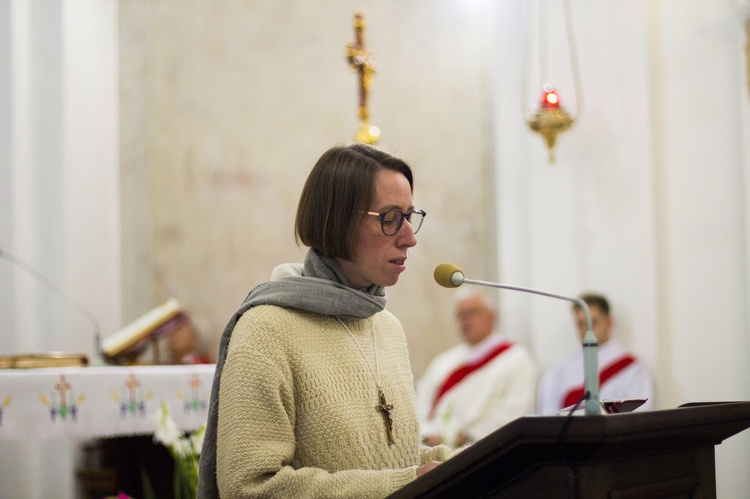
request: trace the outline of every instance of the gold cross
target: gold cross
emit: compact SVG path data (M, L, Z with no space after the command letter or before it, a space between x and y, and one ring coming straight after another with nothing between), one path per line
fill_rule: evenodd
M202 384L201 380L197 374L193 374L190 381L188 383L191 388L193 396L193 399L197 399L199 394L198 391Z
M387 437L389 446L394 444L393 433L393 421L391 411L395 407L391 404L387 404L385 396L383 391L379 386L378 388L380 403L376 406L378 410L382 411L385 420Z
M65 375L61 374L60 377L60 381L55 385L55 389L60 392L61 400L61 405L66 405L66 393L71 387L70 383L66 381Z
M355 31L355 41L347 43L346 57L352 69L358 73L359 79L359 115L361 127L356 137L357 141L365 143L373 144L377 143L378 137L370 128L368 124L369 114L367 100L373 75L378 70L379 65L375 60L372 54L368 53L365 47L364 35L365 23L361 11L356 11L353 24Z
M138 381L133 373L130 373L128 379L125 383L125 386L128 388L130 396L130 400L133 401L135 400L135 392L137 388L142 384Z

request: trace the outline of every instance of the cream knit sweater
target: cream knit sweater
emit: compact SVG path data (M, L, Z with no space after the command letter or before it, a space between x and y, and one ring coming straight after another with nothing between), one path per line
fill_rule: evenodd
M415 408L413 381L404 333L399 321L387 311L378 312L372 318L345 322L360 347L336 318L269 305L261 305L251 309L240 318L233 331L221 380L217 438L217 479L221 497L225 499L255 497L323 497L368 498L384 497L415 479L417 466L431 460L446 460L450 452L447 447L421 448ZM384 416L377 408L376 369L388 403L392 405L394 445L388 445ZM371 328L372 324L377 348L377 370Z

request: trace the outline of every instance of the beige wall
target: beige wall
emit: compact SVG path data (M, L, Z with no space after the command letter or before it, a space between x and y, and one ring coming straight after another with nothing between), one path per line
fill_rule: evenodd
M124 319L129 320L170 297L176 297L193 316L200 332L214 352L224 323L251 288L267 279L276 264L302 260L305 251L294 244L293 225L298 195L309 170L325 148L351 140L357 127L357 82L344 57L345 46L353 37L352 19L356 8L362 8L367 24L366 43L382 66L374 79L370 99L371 123L382 128L381 146L404 158L415 169L415 203L429 214L400 283L388 291L389 307L402 321L409 337L415 373L420 373L432 355L457 341L450 311L450 294L433 282L432 271L439 262L456 260L470 263L473 273L491 277L495 261L492 181L485 79L482 8L470 3L452 2L431 10L431 1L298 1L180 2L162 1L120 3L120 105L123 233Z

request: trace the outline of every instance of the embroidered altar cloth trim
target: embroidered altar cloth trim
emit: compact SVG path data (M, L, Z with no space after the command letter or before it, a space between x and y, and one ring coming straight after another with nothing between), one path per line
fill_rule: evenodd
M208 405L215 365L173 366L75 367L0 371L0 440L41 440L59 437L84 438L121 436L153 433L157 427L153 415L160 412L162 401L168 404L172 418L180 429L187 431L195 429L206 421Z

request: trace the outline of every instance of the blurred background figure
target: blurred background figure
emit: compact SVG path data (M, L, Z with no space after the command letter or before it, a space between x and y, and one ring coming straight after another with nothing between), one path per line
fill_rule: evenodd
M588 305L591 316L593 330L598 342L598 357L600 388L599 400L628 399L648 399L638 410L645 410L654 408L652 378L648 370L612 336L614 322L610 314L610 305L605 296L598 294L584 294L579 297ZM584 374L583 369L583 351L579 348L574 354L558 362L546 371L539 384L537 403L537 412L542 415L555 414L562 409L576 404L583 395ZM582 308L576 304L572 308L580 340L583 340L587 327L585 314Z
M203 353L204 349L196 332L193 328L191 321L187 320L168 335L167 340L169 351L169 361L173 364L208 364L212 361Z
M420 432L427 446L442 443L457 447L480 439L512 420L533 412L536 377L536 367L527 349L510 341L496 330L497 314L488 297L476 288L464 288L457 293L454 301L456 317L463 342L436 356L417 383L417 409L420 420Z

